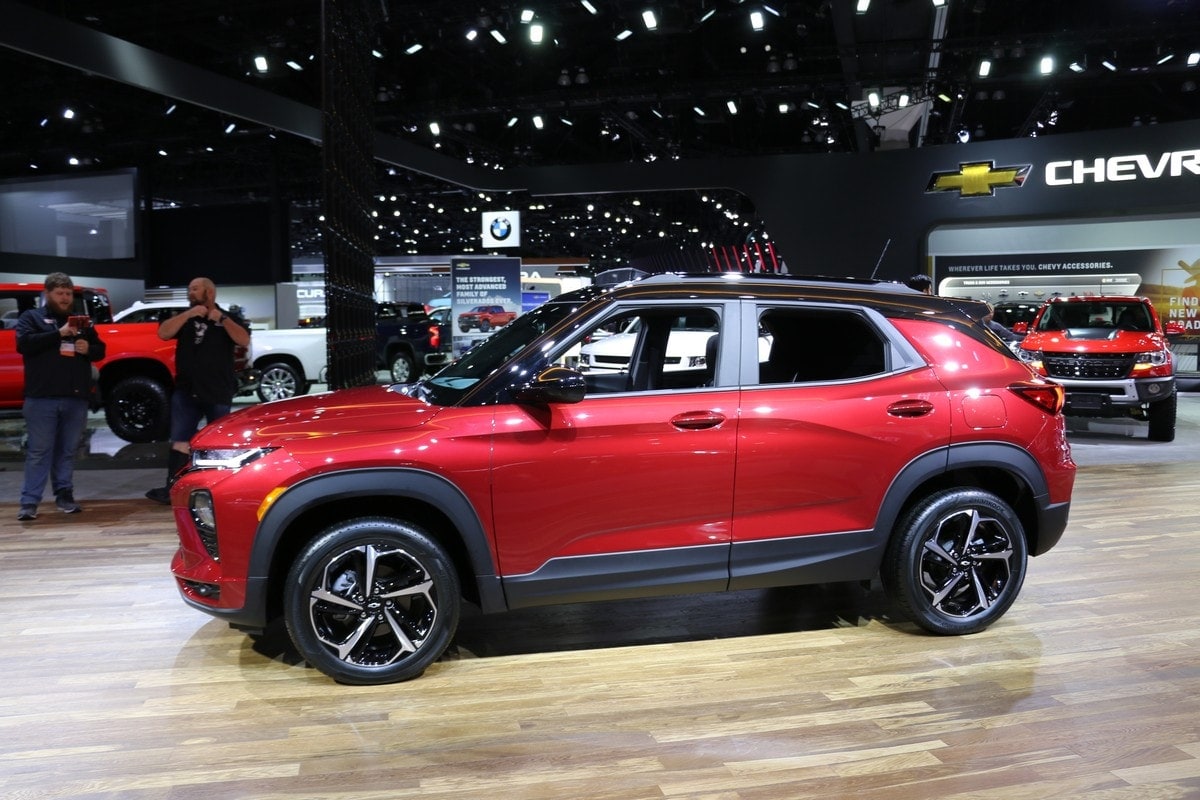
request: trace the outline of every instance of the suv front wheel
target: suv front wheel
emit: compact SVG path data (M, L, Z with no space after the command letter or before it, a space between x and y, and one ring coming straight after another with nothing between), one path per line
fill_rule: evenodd
M446 650L457 627L461 605L459 581L451 560L442 547L420 529L392 518L372 517L342 522L324 531L300 553L288 574L284 599L287 631L300 654L316 668L340 683L362 685L389 683L416 678Z
M888 597L912 621L931 633L956 635L980 632L1001 617L1018 596L1026 572L1028 548L1022 524L1010 507L994 494L974 489L950 489L935 493L906 512L889 545L881 575Z
M1149 404L1147 415L1149 424L1148 437L1149 441L1170 442L1174 440L1175 434L1177 411L1177 395L1173 391L1170 396L1162 400Z

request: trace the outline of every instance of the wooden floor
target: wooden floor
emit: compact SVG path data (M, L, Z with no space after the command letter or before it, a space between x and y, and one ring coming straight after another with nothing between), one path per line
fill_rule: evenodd
M167 571L174 538L169 511L142 500L92 500L82 516L45 512L35 524L19 525L10 501L0 511L0 800L70 798L153 800L408 798L623 800L627 798L755 799L806 798L1101 798L1200 798L1200 529L1195 514L1200 485L1196 462L1081 466L1069 530L1059 548L1033 561L1022 597L1002 622L982 635L935 639L889 621L879 588L837 586L569 607L465 619L453 653L414 682L384 687L341 687L303 665L274 637L260 645L180 603Z

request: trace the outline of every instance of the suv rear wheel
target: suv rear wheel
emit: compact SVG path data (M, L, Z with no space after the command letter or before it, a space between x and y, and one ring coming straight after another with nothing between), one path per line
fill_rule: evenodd
M421 529L390 518L361 518L337 524L322 533L302 551L289 572L284 596L286 625L293 643L308 662L335 680L346 684L369 685L407 680L418 676L446 650L457 627L461 605L459 580L447 553Z
M935 493L911 509L902 519L887 549L881 577L890 598L907 617L929 632L940 634L968 634L983 630L1004 614L1019 593L1026 571L1028 550L1023 526L1011 508L994 494L974 489L952 489Z
M1149 424L1148 439L1152 441L1165 442L1174 441L1175 435L1177 408L1177 394L1173 392L1169 397L1150 404L1147 413Z

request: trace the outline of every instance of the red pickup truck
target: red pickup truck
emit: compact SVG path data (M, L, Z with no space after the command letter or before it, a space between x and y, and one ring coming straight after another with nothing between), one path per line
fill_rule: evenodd
M92 410L104 409L107 424L115 435L129 442L140 443L164 440L168 434L169 414L169 396L174 384L175 368L175 341L162 341L158 336L159 318L144 322L114 322L108 295L104 289L76 287L75 313L90 315L106 348L106 357L95 364L98 377ZM0 410L21 408L23 401L23 361L16 349L15 326L19 313L42 304L43 285L34 283L0 283ZM247 348L237 348L238 368L243 393L257 380L257 374L248 369Z
M459 314L457 321L459 329L465 333L477 327L482 332L487 332L494 328L498 328L511 322L517 316L515 312L506 310L500 305L479 305L469 311Z

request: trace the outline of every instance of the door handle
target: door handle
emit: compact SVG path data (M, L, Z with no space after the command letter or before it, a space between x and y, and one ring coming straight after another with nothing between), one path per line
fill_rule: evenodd
M672 425L678 428L688 430L699 430L717 427L725 421L725 415L710 411L692 411L682 413L672 417L670 421Z
M909 399L897 401L889 405L887 409L887 413L892 416L906 418L919 417L924 416L930 413L934 410L934 405L928 401L916 399Z

